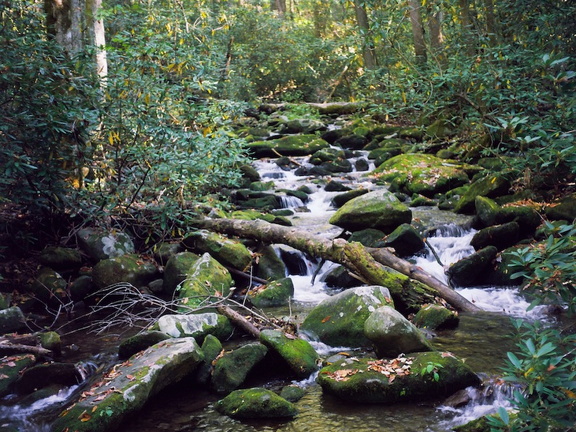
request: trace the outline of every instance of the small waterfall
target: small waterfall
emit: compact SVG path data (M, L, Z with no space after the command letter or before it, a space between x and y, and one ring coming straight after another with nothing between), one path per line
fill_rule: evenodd
M441 423L449 430L457 426L462 425L483 416L492 414L496 412L498 408L502 407L507 409L512 408L510 401L514 392L519 386L509 383L497 378L486 378L480 388L470 387L457 394L458 398L466 405L460 406L457 402L455 406L449 404L438 407L439 411L451 417L450 419ZM450 398L454 400L457 398Z
M285 195L287 196L280 196L280 204L282 208L289 208L287 209L303 207L305 205L304 204L301 199L297 198L298 197L291 196Z

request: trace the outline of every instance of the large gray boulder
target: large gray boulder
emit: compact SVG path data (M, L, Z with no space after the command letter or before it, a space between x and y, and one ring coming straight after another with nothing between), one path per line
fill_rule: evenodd
M347 401L355 403L378 403L387 405L404 402L413 404L421 401L446 397L463 388L480 384L480 379L466 364L449 353L441 352L415 353L388 360L381 360L350 358L338 361L324 368L319 372L318 381L324 391Z
M433 348L424 335L419 329L393 308L388 306L384 306L379 308L371 314L365 322L364 327L364 334L373 344L375 351L380 358L385 357L395 357L403 353L431 351Z
M365 286L346 290L324 300L311 311L301 325L300 330L311 337L332 346L361 347L371 346L371 341L364 335L364 325L369 316L378 308L387 305L394 305L388 289L380 286Z
M165 315L159 318L152 328L169 336L177 338L188 337L193 337L201 343L207 335L211 334L221 340L227 339L233 333L233 327L229 320L225 316L215 313L208 312L199 314L175 314Z
M93 228L86 228L78 231L77 235L78 243L81 250L93 259L97 261L105 259L118 257L127 254L131 254L135 252L134 244L129 236L121 231L113 230L105 230Z
M107 432L118 429L124 419L129 417L142 408L149 399L163 389L190 375L203 359L203 353L193 337L167 340L148 348L140 355L131 357L130 361L117 365L104 375L103 379L95 380L91 386L83 393L83 397L63 412L52 425L52 431Z
M381 189L357 197L347 202L334 213L328 222L347 230L354 231L370 228L378 229L386 233L392 232L395 228L404 223L410 223L412 218L412 213L410 209L399 201L394 195L385 189Z

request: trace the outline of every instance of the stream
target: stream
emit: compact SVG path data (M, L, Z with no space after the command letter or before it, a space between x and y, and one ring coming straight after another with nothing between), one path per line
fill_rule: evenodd
M463 408L451 408L442 405L442 401L405 405L353 405L323 394L314 377L295 383L306 388L306 396L295 404L300 413L293 421L239 421L218 414L212 407L218 396L197 388L189 381L164 391L152 399L144 410L133 416L122 428L122 432L183 431L198 430L212 432L235 431L327 431L331 432L384 430L392 432L447 431L507 404L506 396L509 390L496 382L507 351L513 349L511 317L520 317L531 320L542 319L544 310L536 308L526 313L529 303L519 295L515 287L477 287L457 290L485 311L477 314L460 314L460 326L455 329L436 332L431 340L435 348L451 352L462 359L486 381L484 391L469 389L474 400ZM295 211L291 219L294 225L313 234L332 238L338 236L342 230L326 222L335 210L330 203L336 192L326 192L314 178L296 176L293 171L282 171L271 158L253 163L264 181L273 180L277 189L295 190L304 184L314 191L306 205L296 197L285 196L282 205ZM413 208L413 217L419 219L424 227L434 228L434 235L427 239L439 256L442 267L431 252L411 258L418 266L445 282L444 268L473 252L470 241L475 231L468 228L470 218L428 207ZM324 298L339 291L322 283L322 277L334 264L325 262L320 269L317 262L308 260L301 252L277 245L278 253L282 256L281 249L287 249L292 260L300 261L297 274L289 275L294 282L295 294L290 307L264 311L270 316L289 317L300 323L308 311ZM19 431L48 431L49 427L42 424L42 414L46 409L63 403L77 389L71 388L49 398L36 401L31 404L0 407L0 431L5 424L17 425ZM111 361L119 341L112 335L97 338L89 334L78 334L67 346L82 346L75 354L79 362L82 358L101 364ZM362 177L365 172L353 172L333 179L346 184L373 189L377 186ZM341 351L354 352L346 347L331 347L318 343L313 343L322 358ZM248 385L264 385L273 389L282 387L286 382L260 382L256 379ZM305 158L294 158L302 165L306 165ZM10 405L10 395L3 400ZM366 157L360 151L357 157Z

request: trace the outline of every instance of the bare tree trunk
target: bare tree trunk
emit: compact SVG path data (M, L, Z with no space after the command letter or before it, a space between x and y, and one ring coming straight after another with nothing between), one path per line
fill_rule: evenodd
M102 0L86 0L86 43L95 47L96 51L95 55L96 71L103 84L108 72L107 58L105 48L106 43L105 38L105 31L103 21L97 17L102 5Z
M414 43L416 63L419 65L424 65L427 61L426 47L424 35L424 29L422 24L421 9L422 8L420 0L409 0L409 11Z
M496 20L494 10L494 4L493 0L484 0L485 11L486 17L486 30L491 46L496 45L497 41L497 35Z
M365 6L357 0L354 0L354 7L357 23L363 37L363 55L364 65L366 69L374 69L377 65L377 60L374 49L374 45L370 33L370 26Z
M442 52L443 44L442 23L443 15L442 11L438 10L433 10L430 7L428 18L428 26L430 34L430 43L432 51L435 55L439 55Z
M204 219L195 221L196 226L218 232L243 238L249 238L270 244L279 243L288 245L316 257L320 257L340 264L344 266L366 283L388 287L397 305L405 309L410 309L414 302L433 302L435 296L441 297L456 309L461 311L472 312L480 311L478 307L441 282L409 263L382 249L367 249L358 243L349 243L342 239L331 240L313 236L306 232L292 227L286 227L265 222L260 220L252 221L228 219ZM403 274L398 274L387 269L384 265L389 267ZM420 282L420 284L413 282L410 278Z
M470 10L470 0L459 0L460 18L462 41L466 47L466 51L469 55L473 55L475 51L474 46L472 35L472 24Z

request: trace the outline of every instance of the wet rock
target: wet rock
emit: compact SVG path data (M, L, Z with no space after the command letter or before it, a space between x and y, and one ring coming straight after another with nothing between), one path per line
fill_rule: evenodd
M259 192L264 191L268 191L274 189L275 185L273 181L264 181L266 182L260 181L256 181L258 182L254 182L250 183L249 188L250 190Z
M261 179L259 172L251 165L247 164L244 164L239 167L240 172L242 173L242 177L247 178L250 182L254 182L262 180Z
M403 223L410 223L412 218L412 214L409 208L403 204L391 193L384 189L359 196L349 201L337 210L332 216L328 222L351 231L369 228L379 229L385 232L391 232L397 227Z
M319 356L313 347L305 340L292 336L287 335L283 332L278 330L263 330L260 334L259 341L269 349L270 355L278 355L288 366L296 379L303 379L308 377L318 369Z
M89 389L83 394L86 396L68 408L56 419L51 430L58 431L67 430L81 432L108 432L118 429L122 421L141 409L150 398L168 386L177 382L190 375L204 358L199 346L193 338L183 338L166 340L147 349L140 355L133 357L128 361L114 367L100 380L95 381Z
M221 264L206 252L202 257L193 264L186 279L182 284L178 292L178 296L183 306L194 308L207 301L210 296L219 296L226 297L230 292L233 282L232 278L228 270Z
M434 350L422 332L415 326L392 307L384 306L379 308L371 314L365 322L364 327L364 334L372 343L379 358L386 357L395 357L403 353L431 351Z
M371 150L368 155L369 159L373 160L376 167L380 167L382 164L390 159L403 153L402 147L398 146L384 146Z
M190 252L180 252L169 259L164 269L163 284L163 291L171 296L177 288L189 275L193 266L200 258L198 255Z
M452 395L445 399L442 405L451 407L456 408L464 406L471 402L472 398L469 392L465 389L458 391Z
M39 258L40 264L58 271L65 270L74 270L78 268L82 265L82 258L79 251L75 249L54 246L52 247L48 247L43 250Z
M311 337L332 346L366 347L371 346L370 340L365 336L364 325L369 316L378 308L385 305L393 305L389 290L380 286L366 286L347 290L323 300L310 312L301 325L300 330Z
M507 194L511 185L507 178L492 174L475 181L469 187L460 198L455 205L454 210L459 213L472 213L475 209L475 205L476 197L481 196L492 198L498 197Z
M518 243L520 236L519 234L520 230L518 223L514 222L510 222L505 224L487 227L477 232L473 237L470 243L476 250L479 250L489 246L493 246L500 250L513 246Z
M25 370L15 384L16 391L21 394L28 394L39 389L56 384L67 386L78 385L83 379L75 364L71 363L50 363L33 366Z
M331 180L325 185L324 190L328 192L338 192L351 191L350 187L349 187L338 181L334 180Z
M170 338L170 336L160 331L149 331L131 337L120 343L118 350L118 356L120 360L124 360L139 352L144 350L157 343Z
M36 359L34 355L30 354L24 354L20 355L13 355L0 358L0 397L2 397L13 391L13 386L24 370L36 363Z
M18 332L22 330L27 329L26 324L26 319L22 311L19 307L14 306L6 309L0 310L0 335L9 333Z
M266 356L268 349L263 344L257 343L251 343L225 353L215 361L211 384L213 389L218 393L228 393L236 389L243 384L247 376L254 367Z
M71 299L75 302L85 300L88 295L95 291L95 286L92 277L88 275L81 275L72 281L68 287L70 294Z
M464 164L451 160L444 160L428 154L401 154L390 159L381 164L373 173L377 178L386 182L391 182L392 189L407 193L411 195L415 193L430 197L450 190L468 183L469 179L468 173L482 168Z
M356 150L360 150L364 148L368 144L368 140L365 136L353 134L354 135L349 135L341 137L342 138L337 139L334 145L347 149Z
M331 203L334 207L339 208L352 199L357 197L368 193L370 191L367 189L356 189L352 190L348 187L345 188L346 192L334 196ZM334 181L330 181L327 186L333 182Z
M238 241L230 239L218 234L205 230L199 230L186 236L182 242L185 247L191 251L199 254L208 253L223 265L232 267L238 270L243 271L251 265L252 261L252 255L245 245Z
M116 258L105 259L96 264L93 269L92 274L93 281L97 289L102 289L111 285L122 282L129 283L136 287L141 287L145 286L159 274L158 269L153 262L144 260L140 255L131 254L126 254Z
M223 341L232 335L233 329L232 325L225 316L209 312L208 313L192 314L171 314L160 317L157 322L153 325L152 330L156 330L174 338L193 337L198 341L202 342L206 336L210 334Z
M322 149L314 153L309 159L309 163L316 165L320 165L324 162L330 162L336 160L345 158L345 152L340 149L332 147Z
M428 198L423 196L424 195L418 195L416 194L412 196L410 204L411 207L435 206L438 204L437 200Z
M535 232L538 226L540 226L542 222L542 218L536 210L527 206L508 206L503 208L497 215L496 222L499 223L516 222L519 226L519 232L520 238L527 238L532 236Z
M264 418L291 418L297 416L297 411L293 404L275 393L269 390L261 388L253 388L251 389L236 390L223 399L217 402L215 406L216 410L225 415L235 418L247 419Z
M447 271L448 276L452 285L458 287L466 287L482 285L491 271L491 264L498 252L495 246L488 246L465 258L460 260L452 265Z
M306 156L329 146L327 142L313 134L306 134L302 135L294 135L266 141L258 141L247 144L247 148L254 158L278 157L278 154L285 156Z
M290 402L294 403L298 401L304 397L307 391L301 387L297 385L288 385L283 387L279 395Z
M301 118L303 119L296 119L290 120L282 125L279 132L285 134L310 134L319 131L325 131L327 128L326 124L321 121L313 119Z
M356 278L350 275L350 274L346 268L342 266L338 266L333 269L329 271L322 277L322 281L325 282L328 287L339 288L350 288L357 287L363 285L363 282Z
M466 364L449 353L432 352L413 353L408 357L401 357L391 360L357 359L346 359L325 367L319 372L318 381L324 391L347 401L355 403L378 403L387 405L404 402L411 403L447 396L466 387L480 384L479 378ZM431 365L431 372L426 370ZM436 372L438 380L433 376Z
M267 245L258 249L256 254L258 257L255 273L257 277L267 280L274 280L284 278L287 274L287 270L285 265L278 255L273 247L269 245Z
M267 284L249 290L247 294L250 301L255 307L260 308L288 305L290 299L294 294L294 286L291 278L283 278L278 280L272 281Z
M119 257L125 254L133 254L135 251L134 245L130 237L126 234L120 231L108 231L91 228L86 228L79 231L77 235L79 245L83 252L90 256L93 259L97 261L112 258Z
M363 158L358 158L354 164L354 166L355 170L359 172L368 171L370 167L370 165L367 159Z
M419 233L414 227L409 224L403 224L399 226L383 240L383 246L379 247L390 247L394 249L396 254L401 257L406 257L414 255L424 249L425 245L421 235Z
M475 199L475 206L476 214L483 227L491 226L495 224L499 213L502 209L496 202L489 198L481 196L477 196Z
M459 317L457 312L440 305L426 305L414 316L413 321L414 324L419 327L433 330L438 329L454 328L458 326L459 322Z

